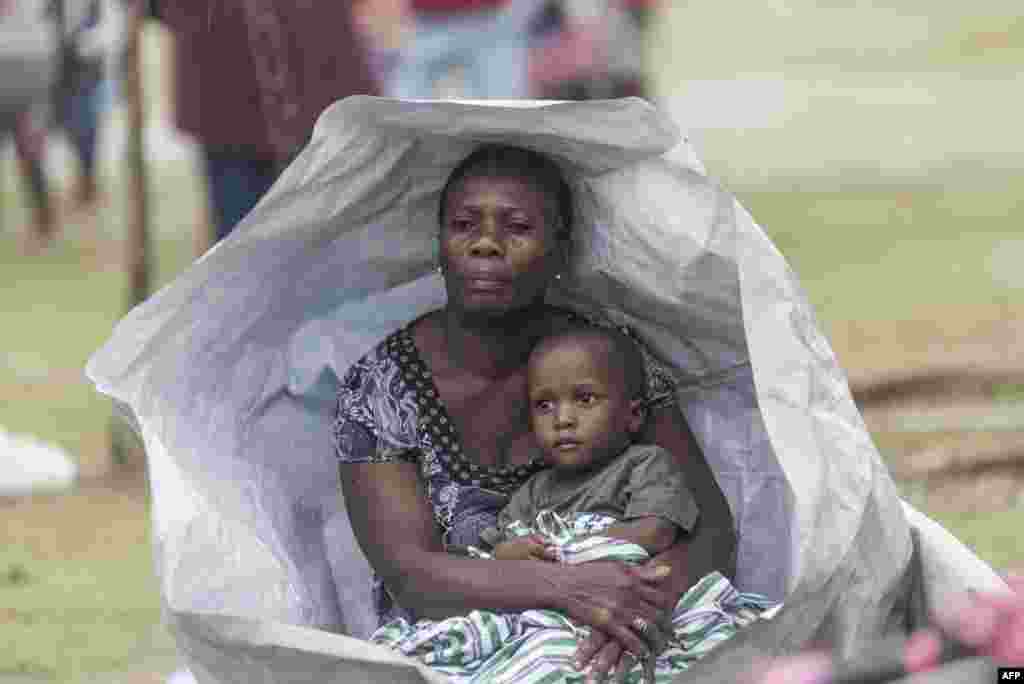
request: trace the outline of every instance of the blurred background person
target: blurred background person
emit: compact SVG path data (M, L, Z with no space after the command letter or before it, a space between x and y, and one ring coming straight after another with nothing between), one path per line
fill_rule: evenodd
M651 96L645 73L645 35L656 4L655 0L547 0L531 23L531 53L529 65L531 92L534 97L567 100L601 99L634 96L647 98Z
M375 81L380 84L389 83L401 58L402 48L408 38L409 10L406 0L356 0L353 4L353 17L356 28L364 43L370 70Z
M116 89L119 56L123 41L124 25L123 10L119 0L49 0L48 11L56 24L60 38L59 74L53 99L55 123L65 131L78 163L78 173L73 192L74 204L78 207L93 208L97 199L97 157L98 135L102 125L102 117L109 112Z
M25 248L28 253L33 253L49 244L56 235L56 218L50 186L45 167L46 127L40 123L37 112L30 109L18 115L15 120L13 135L16 161L27 190L27 196L33 214L26 240Z
M26 249L32 252L50 242L55 232L56 220L45 168L45 126L42 121L56 66L57 59L55 27L45 13L41 3L28 0L0 0L0 141L13 137L16 162L27 191L27 198L33 214L26 237Z
M174 103L176 124L180 131L194 138L200 146L216 240L222 239L250 211L305 144L321 111L335 101L353 94L376 94L379 89L372 75L365 47L356 31L351 2L294 3L289 0L209 0L202 4L152 0L148 5L149 14L164 23L174 37Z
M406 43L388 85L388 94L396 97L422 99L441 96L442 83L455 69L460 73L459 96L470 99L515 99L531 96L528 78L529 38L528 26L542 4L541 0L407 0L412 34Z

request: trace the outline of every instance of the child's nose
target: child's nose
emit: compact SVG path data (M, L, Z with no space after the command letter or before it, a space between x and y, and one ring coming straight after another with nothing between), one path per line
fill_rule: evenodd
M561 404L556 408L555 417L556 428L570 427L576 424L576 419L575 412L569 405Z

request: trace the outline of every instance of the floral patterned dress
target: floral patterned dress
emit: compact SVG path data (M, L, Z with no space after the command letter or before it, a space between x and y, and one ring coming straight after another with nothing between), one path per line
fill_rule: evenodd
M463 451L454 425L441 400L430 371L417 350L410 325L391 334L349 369L342 380L333 432L337 458L341 464L401 462L417 463L445 548L450 550L478 544L481 531L496 524L498 513L508 500L508 496L545 465L538 457L527 464L492 467L475 464ZM653 409L676 402L676 384L670 370L654 358L631 330L623 328L639 345L645 361L647 380L646 406ZM395 619L412 617L393 600L379 577L375 577L373 593L380 625ZM564 312L570 320L608 327L615 325L608 320Z

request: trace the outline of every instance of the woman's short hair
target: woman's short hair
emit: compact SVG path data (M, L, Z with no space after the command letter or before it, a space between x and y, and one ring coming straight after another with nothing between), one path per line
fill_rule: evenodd
M483 144L467 157L451 172L441 192L438 216L438 226L444 227L446 205L451 191L464 179L473 177L520 178L527 180L552 199L558 215L554 218L560 223L558 238L563 241L570 237L574 219L574 208L572 191L559 166L551 159L540 153L526 148L496 144Z

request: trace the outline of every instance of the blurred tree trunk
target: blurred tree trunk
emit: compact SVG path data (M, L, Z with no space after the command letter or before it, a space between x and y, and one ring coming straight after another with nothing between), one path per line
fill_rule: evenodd
M136 0L127 0L126 44L123 59L123 77L127 127L124 166L126 177L127 221L124 248L124 265L127 277L127 294L126 309L129 310L146 299L150 291L151 247L147 185L147 171L144 148L144 135L145 117L140 42L145 13L143 3ZM141 470L145 468L145 454L142 444L122 419L115 416L111 424L111 442L112 460L116 469L129 470Z

